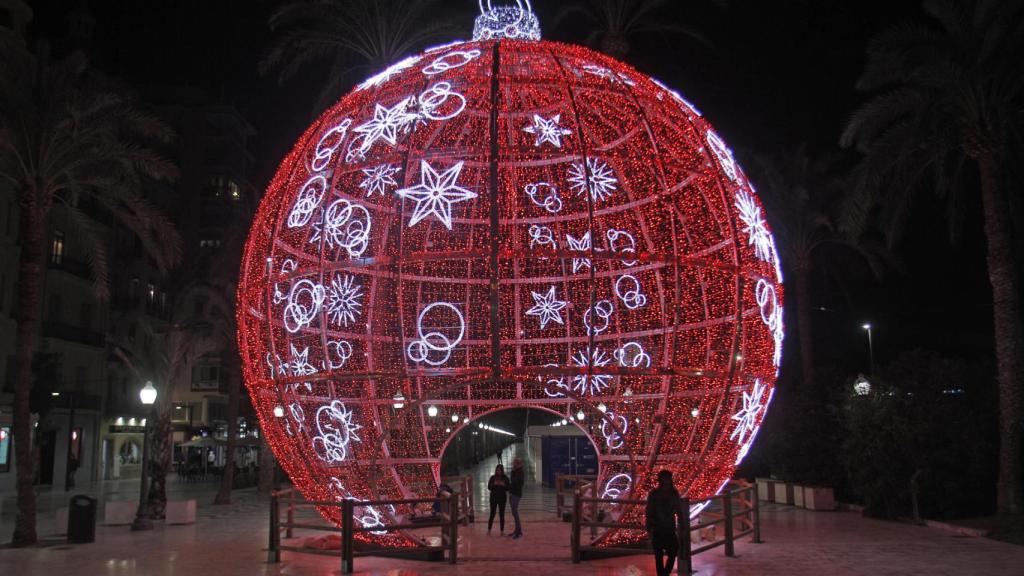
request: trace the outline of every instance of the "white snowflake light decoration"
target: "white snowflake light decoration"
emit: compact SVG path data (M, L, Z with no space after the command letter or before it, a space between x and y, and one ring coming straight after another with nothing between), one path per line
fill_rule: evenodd
M738 211L740 220L744 223L743 232L748 235L748 244L754 247L755 256L761 261L771 263L774 259L775 251L774 242L763 217L761 208L753 197L745 190L741 189L736 195L736 201L735 205Z
M350 326L362 312L362 286L356 283L354 276L346 275L337 275L331 280L331 284L326 290L326 313L331 322L337 325Z
M369 88L377 87L385 83L394 76L414 66L421 60L422 56L411 56L404 59L369 78L362 83L358 85L357 90L365 90Z
M589 394L593 396L601 394L609 385L614 376L598 374L580 374L572 377L573 389L582 395ZM612 359L601 347L597 346L592 350L577 350L572 357L572 362L574 366L586 368L603 368L610 364Z
M378 166L361 170L365 177L359 185L361 189L365 190L366 196L369 197L375 194L385 195L389 186L399 186L395 176L401 169L390 164L383 164Z
M586 169L582 162L573 163L569 170L569 180L572 189L578 196L588 191L594 202L606 200L617 190L618 180L613 171L604 161L594 158L586 158Z

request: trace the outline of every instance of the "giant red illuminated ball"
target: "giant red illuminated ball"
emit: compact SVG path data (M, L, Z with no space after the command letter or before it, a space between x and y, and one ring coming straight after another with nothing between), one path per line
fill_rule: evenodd
M698 499L718 492L750 447L770 401L782 354L782 286L776 249L757 196L726 145L695 108L676 93L620 62L581 47L533 40L519 30L496 29L490 39L449 45L406 59L356 88L311 125L279 168L257 213L244 256L237 317L246 380L264 431L279 461L309 500L381 500L435 495L439 480L439 462L446 445L460 430L489 412L523 406L559 413L586 431L599 452L598 496L643 499L660 469L671 469L681 492ZM407 507L357 506L357 522L368 529L410 512ZM364 537L398 545L418 545L413 535L378 531ZM636 533L608 533L602 543L637 539Z

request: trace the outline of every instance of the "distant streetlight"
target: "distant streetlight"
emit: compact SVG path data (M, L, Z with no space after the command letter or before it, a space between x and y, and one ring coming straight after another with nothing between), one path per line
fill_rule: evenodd
M144 433L143 452L140 481L140 493L138 509L135 520L131 526L131 530L136 531L153 529L153 525L149 510L148 493L149 440L150 433L148 424L156 414L152 414L149 418L144 419ZM151 381L147 381L145 385L139 392L140 401L152 411L152 407L157 398L158 392Z
M460 418L459 418L458 414L452 414L451 419L452 422L454 423L458 423Z
M598 411L605 413L607 412L607 407L604 403L600 403L597 407Z
M275 405L273 409L273 416L276 418L282 418L285 414L284 407L280 405Z
M585 413L581 410L579 411L578 411L576 415L576 419L580 421L584 420L585 416Z
M855 393L859 396L866 396L870 394L871 390L871 384L863 374L859 374L854 384L854 389Z
M400 392L399 392L394 395L393 400L393 406L396 410L404 408L405 403L405 399L404 395Z
M435 405L432 405L428 406L427 411L428 416L432 418L437 416L438 414L438 409Z
M872 326L870 323L866 323L861 326L867 333L868 338L869 350L869 372L873 374L874 372L873 346L872 333Z

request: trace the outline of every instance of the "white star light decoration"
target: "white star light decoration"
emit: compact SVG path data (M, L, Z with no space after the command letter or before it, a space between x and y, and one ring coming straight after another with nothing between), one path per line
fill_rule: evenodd
M617 190L618 181L613 171L604 161L594 158L587 158L585 168L582 162L573 163L569 170L569 180L572 189L578 196L588 191L593 201L597 202L608 198ZM588 170L589 172L589 187L588 184Z
M416 98L410 97L400 101L390 108L377 104L375 106L373 119L357 127L352 131L361 134L359 145L356 149L358 157L366 154L378 140L383 140L393 147L397 144L399 135L405 131L408 125L416 122L420 117L407 111ZM354 140L350 147L355 144Z
M738 423L730 435L730 439L742 445L747 438L756 428L758 417L766 405L761 402L766 386L757 378L751 391L743 393L743 407L730 418Z
M571 135L572 131L561 127L560 124L560 113L549 119L545 119L538 114L534 114L533 119L534 124L523 129L523 131L535 135L535 147L539 147L546 142L550 143L557 148L562 148L561 137Z
M569 245L569 250L579 252L590 252L592 245L592 239L591 232L588 231L584 236L578 239L568 233L566 239ZM591 260L588 258L573 258L572 262L573 268L573 273L577 273L583 267L591 268Z
M308 363L309 351L308 346L299 352L294 344L290 344L291 360L285 364L292 376L304 376L313 374L317 372L316 368Z
M457 185L457 180L465 163L459 162L447 170L439 173L424 160L421 163L421 184L413 187L398 190L396 194L402 198L416 202L416 206L408 227L412 227L429 216L435 216L448 230L452 230L451 213L452 204L476 198L477 194Z
M561 314L561 310L564 309L567 303L556 298L556 287L552 285L546 295L531 291L535 305L526 312L527 315L538 316L540 320L540 328L544 329L548 323L552 321L560 324L564 324Z
M360 285L355 283L355 277L348 275L336 275L331 281L331 285L327 288L326 301L326 312L330 320L335 324L340 324L346 327L355 322L356 317L361 314L363 292Z
M401 169L390 164L385 164L371 168L361 169L365 177L359 185L361 189L365 190L367 198L375 194L386 195L387 187L392 186L398 186L395 176Z

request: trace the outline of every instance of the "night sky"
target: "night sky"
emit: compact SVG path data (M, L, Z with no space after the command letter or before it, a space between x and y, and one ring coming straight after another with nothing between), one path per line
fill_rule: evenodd
M811 153L833 153L846 118L864 98L853 88L862 69L867 38L893 24L923 17L917 0L880 2L845 0L733 0L725 10L697 0L675 0L680 21L705 33L709 44L653 38L635 46L628 62L678 89L696 105L743 158L807 144ZM251 148L258 162L251 182L262 189L282 157L309 122L320 83L315 68L282 85L258 75L257 63L269 48L271 37L266 22L278 3L265 0L113 0L105 1L41 0L32 3L36 14L34 34L55 37L66 36L65 10L86 3L98 21L90 51L96 66L140 88L179 83L203 88L213 100L236 105L258 131ZM966 229L958 246L950 247L941 209L923 194L897 252L905 269L876 281L864 270L850 274L818 273L814 288L815 323L822 343L820 359L854 371L867 369L867 343L861 324L868 320L874 324L876 362L883 363L904 350L920 347L991 363L991 312L978 205L967 205ZM586 30L573 21L553 29L550 22L557 0L534 0L547 39L579 42ZM477 4L471 0L445 0L451 14L469 39Z

